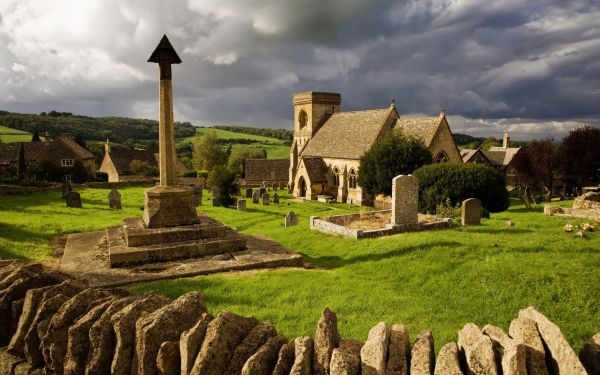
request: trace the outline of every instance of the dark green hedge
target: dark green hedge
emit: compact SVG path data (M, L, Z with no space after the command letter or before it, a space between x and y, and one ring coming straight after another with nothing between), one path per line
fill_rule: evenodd
M439 163L424 166L414 171L414 175L418 176L420 185L419 192L419 207L422 212L434 212L436 205L449 199L454 206L469 198L479 198L482 202L482 206L491 212L500 212L506 210L509 206L509 196L503 175L491 167L484 165L468 164Z

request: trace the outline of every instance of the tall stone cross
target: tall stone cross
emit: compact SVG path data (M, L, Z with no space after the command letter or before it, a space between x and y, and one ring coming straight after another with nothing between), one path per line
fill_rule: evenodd
M182 62L170 42L165 34L148 60L150 62L159 64L159 154L160 186L174 186L176 170L175 163L176 153L174 135L174 127L171 65L178 64Z

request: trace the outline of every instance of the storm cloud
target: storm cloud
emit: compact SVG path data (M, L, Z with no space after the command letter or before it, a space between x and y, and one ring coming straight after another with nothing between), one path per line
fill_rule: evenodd
M0 109L35 113L52 109L90 115L114 115L157 118L157 67L145 62L163 34L167 34L184 62L174 68L175 117L198 125L229 124L292 128L291 94L306 90L342 92L342 110L387 107L393 97L401 116L436 113L444 106L454 132L493 136L507 129L518 139L565 134L569 129L583 123L599 124L600 104L600 5L597 1L523 0L417 0L413 1L331 0L282 1L278 0L180 0L174 1L152 0L3 0L0 4Z

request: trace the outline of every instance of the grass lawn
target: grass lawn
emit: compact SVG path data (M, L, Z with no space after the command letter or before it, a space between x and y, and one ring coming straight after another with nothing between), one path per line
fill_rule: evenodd
M0 142L4 143L23 142L31 142L31 133L15 129L0 125Z
M280 205L260 206L249 203L248 213L202 205L201 210L235 228L249 234L263 234L302 254L316 269L284 269L224 274L142 284L131 287L135 293L155 288L172 298L195 289L204 295L212 312L226 309L274 323L279 331L289 337L313 333L322 309L328 306L337 313L340 330L344 337L365 340L370 327L382 320L390 323L401 322L407 325L413 339L421 329L432 328L438 349L445 343L457 339L456 333L467 322L495 324L506 330L519 309L532 305L540 307L544 314L559 325L577 351L585 340L600 330L600 228L583 239L561 231L565 223L580 224L587 221L543 216L541 206L528 211L521 205L514 205L506 212L495 214L479 226L432 232L408 233L380 239L356 240L322 234L308 230L308 216L357 211L354 206L288 201L288 194L280 194L283 198ZM47 243L54 235L69 232L100 229L118 223L121 217L140 215L139 205L143 202L142 187L122 188L124 211L107 209L107 190L89 189L82 191L84 210L66 209L57 192L20 196L0 196L0 257L18 257L39 260L49 256L52 251ZM290 209L299 214L300 226L283 228L284 216ZM504 224L509 219L517 223L513 228ZM567 201L559 203L568 208L573 202Z
M257 142L249 145L250 146L264 148L267 152L267 157L270 159L285 158L289 158L290 147L285 145L284 141L279 139L243 133L232 132L219 129L207 128L197 128L197 135L203 136L205 134L210 131L215 131L219 139L229 139L233 140L240 139L249 139ZM195 136L192 137L180 138L175 139L177 143L194 143L195 139ZM233 144L233 148L240 146L236 144Z

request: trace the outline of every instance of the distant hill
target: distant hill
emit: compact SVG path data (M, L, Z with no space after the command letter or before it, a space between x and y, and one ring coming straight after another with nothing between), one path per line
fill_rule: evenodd
M481 137L475 137L470 135L457 133L453 135L454 141L459 148L464 148L477 149L487 138Z
M284 129L268 129L251 127L228 125L219 125L212 128L224 130L231 132L247 134L265 137L279 139L285 141L287 145L291 145L293 138L293 131L288 130Z
M76 115L66 112L43 112L38 115L34 114L23 114L0 111L0 125L32 133L37 130L41 136L47 131L52 135L64 133L69 133L75 136L79 135L86 140L101 141L110 140L119 143L134 139L139 140L158 140L158 122L154 120L125 118L126 117L92 117ZM175 137L187 137L196 134L196 129L190 122L175 122Z

